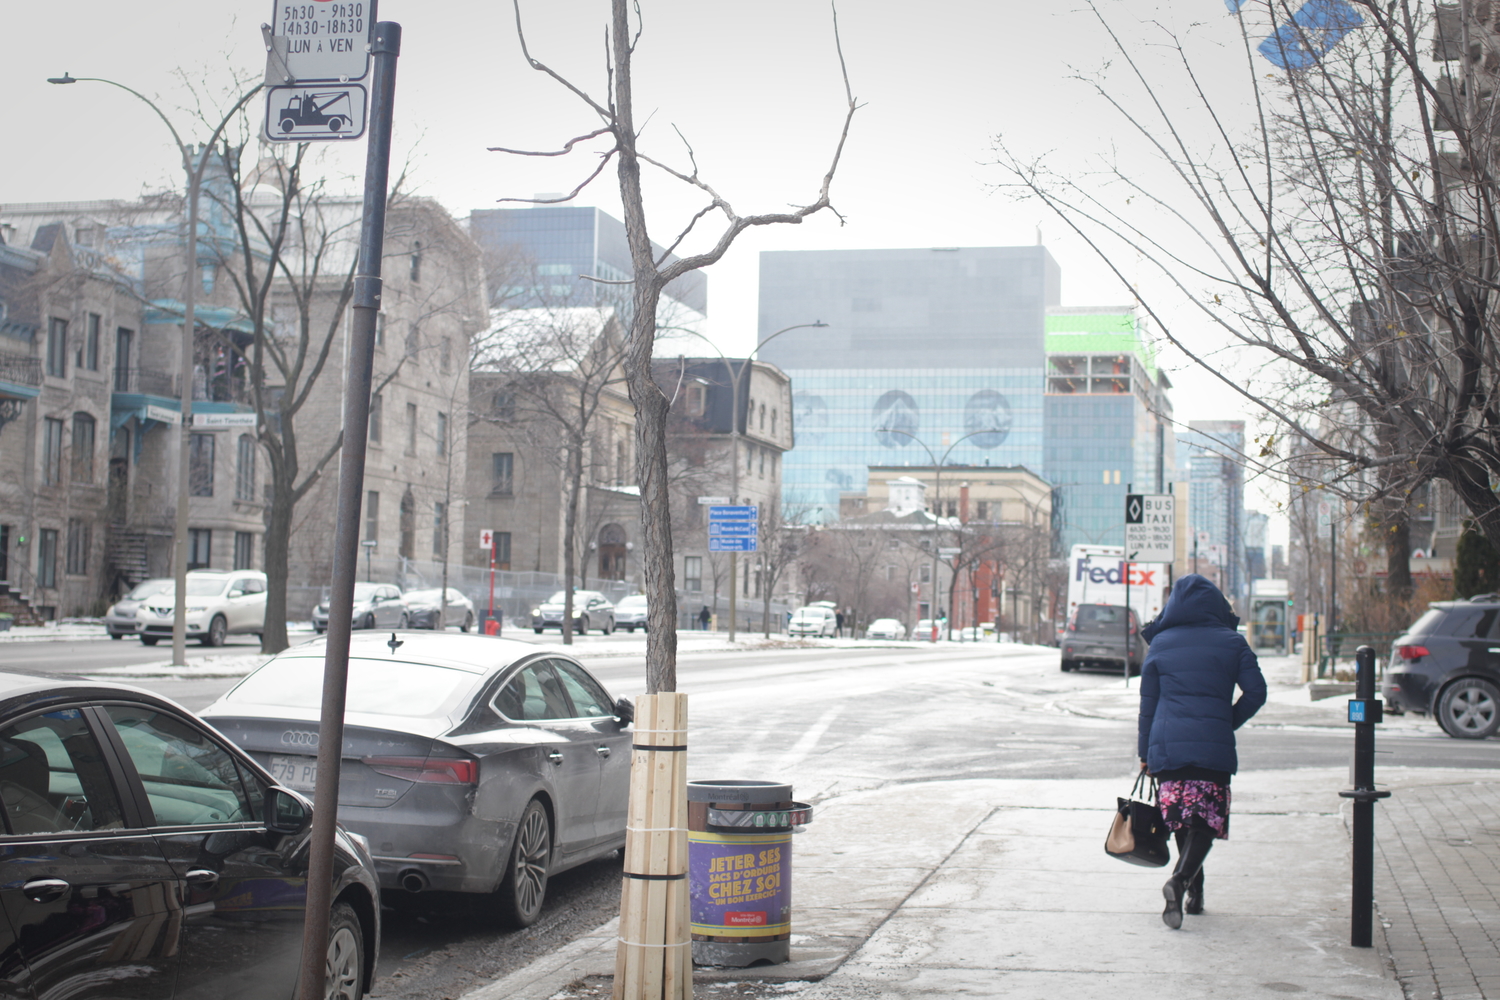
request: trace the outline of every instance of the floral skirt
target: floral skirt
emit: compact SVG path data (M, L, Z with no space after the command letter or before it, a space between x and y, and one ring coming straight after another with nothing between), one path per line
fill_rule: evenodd
M1231 794L1228 786L1205 780L1164 780L1159 783L1157 799L1165 824L1174 831L1191 827L1195 818L1201 819L1215 834L1215 839L1228 839Z

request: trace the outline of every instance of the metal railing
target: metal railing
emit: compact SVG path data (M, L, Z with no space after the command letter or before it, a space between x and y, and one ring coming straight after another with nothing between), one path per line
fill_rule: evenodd
M1319 678L1332 675L1341 660L1353 663L1358 647L1368 645L1375 649L1377 676L1382 676L1390 656L1391 643L1403 633L1393 632L1368 632L1364 633L1336 633L1317 636L1317 673Z
M40 386L42 382L41 359L24 355L0 352L0 380L28 386Z

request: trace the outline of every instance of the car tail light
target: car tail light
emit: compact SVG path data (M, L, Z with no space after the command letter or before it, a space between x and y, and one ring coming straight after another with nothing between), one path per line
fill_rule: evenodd
M1414 661L1431 654L1426 647L1418 645L1402 645L1397 647L1397 653L1402 659Z
M478 784L478 761L470 758L398 757L362 757L362 763L379 773L411 781L450 784Z

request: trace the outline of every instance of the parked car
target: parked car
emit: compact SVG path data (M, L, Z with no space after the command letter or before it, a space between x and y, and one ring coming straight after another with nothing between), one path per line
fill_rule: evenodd
M645 595L629 595L615 605L615 628L623 629L632 633L638 628L643 631L647 631L648 619L648 610L647 599Z
M1080 604L1067 624L1061 648L1060 670L1067 672L1087 667L1114 670L1127 669L1132 676L1138 673L1144 660L1147 647L1141 635L1137 616L1133 610L1121 606L1097 604Z
M137 635L144 625L140 612L148 599L165 591L174 592L175 582L171 579L150 579L139 584L106 611L104 622L111 640L119 640L128 635Z
M307 896L311 802L283 786L231 741L167 699L131 687L0 673L0 780L6 845L0 865L0 953L6 981L22 984L18 996L50 998L292 997L296 990ZM362 839L342 829L336 831L327 965L332 998L358 1000L372 983L380 939L380 900L373 859Z
M410 614L401 590L393 584L379 584L368 582L356 582L353 596L352 627L356 629L391 628L404 629L410 627ZM327 597L317 605L312 615L312 622L315 632L321 634L326 632L329 614L329 601Z
M410 628L439 630L438 619L443 602L444 588L406 591L404 597L408 613L408 623ZM446 610L443 617L443 628L456 625L463 632L469 632L476 620L475 608L472 602L456 588L446 588Z
M266 595L266 576L263 572L249 570L231 571L206 569L190 571L186 578L186 633L188 638L196 638L205 646L218 647L232 634L254 634L259 638L264 626ZM140 634L143 645L154 645L163 638L172 638L176 598L175 585L147 597L143 608L136 612L142 623Z
M595 591L575 590L573 604L573 631L577 634L585 634L592 628L598 628L602 634L609 635L613 630L616 622L614 605L600 593ZM531 610L531 626L538 635L548 628L556 628L560 633L565 612L565 592L557 591L547 601Z
M1435 603L1392 644L1391 657L1382 684L1382 693L1393 712L1431 713L1442 730L1454 738L1484 739L1500 730L1500 595L1488 594L1465 600Z
M932 619L919 619L910 636L913 640L931 641L934 624L936 624L939 639L946 639L946 619L938 619L935 623Z
M525 927L538 919L550 876L612 852L624 844L632 741L630 701L614 699L579 662L552 649L514 640L448 633L407 632L396 637L357 634L351 640L339 818L380 848L374 863L382 887L499 894L498 905L511 922ZM202 713L290 787L310 790L316 778L322 659L326 640L314 640L285 651L252 673Z
M899 620L888 618L882 618L871 622L866 631L865 637L869 639L896 640L906 638L906 630Z
M829 608L814 605L796 609L788 625L788 634L794 636L834 636L837 624L835 611Z

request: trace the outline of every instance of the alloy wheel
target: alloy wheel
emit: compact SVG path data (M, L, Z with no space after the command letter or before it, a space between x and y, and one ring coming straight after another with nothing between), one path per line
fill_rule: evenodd
M325 969L325 1000L361 1000L361 949L354 929L346 925L335 927L329 941Z
M1444 700L1444 717L1450 731L1459 736L1478 737L1493 732L1497 724L1497 712L1500 708L1487 685L1478 684L1454 688Z
M547 879L547 859L550 852L550 834L545 812L539 808L529 811L518 835L518 844L516 860L516 882L515 886L518 908L530 914L540 910Z

